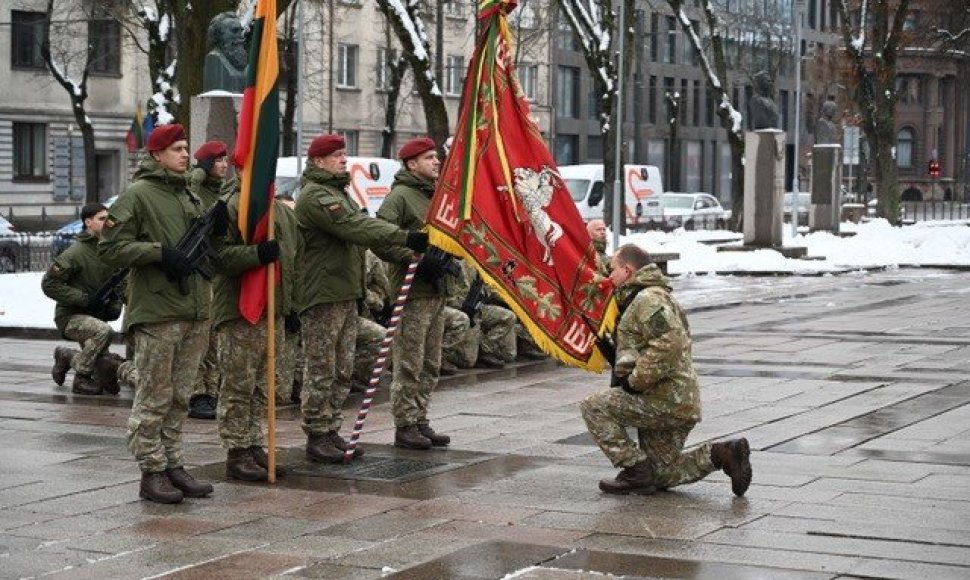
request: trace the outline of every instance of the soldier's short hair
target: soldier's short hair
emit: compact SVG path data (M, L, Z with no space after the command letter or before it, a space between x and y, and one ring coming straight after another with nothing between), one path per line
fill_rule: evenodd
M80 215L82 223L86 220L93 217L102 211L107 210L107 207L100 203L95 202L86 204L82 207Z
M652 263L650 256L645 250L633 244L624 244L618 248L613 257L620 263L631 266L634 270L638 270Z

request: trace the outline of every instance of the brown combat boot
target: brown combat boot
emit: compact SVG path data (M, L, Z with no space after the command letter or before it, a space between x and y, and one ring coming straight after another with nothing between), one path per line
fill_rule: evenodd
M331 431L327 433L327 435L333 443L336 448L345 453L349 447L349 446L346 440L336 431ZM357 445L354 450L354 459L358 458L364 455L364 450Z
M103 391L116 396L120 391L118 376L118 368L125 360L120 356L113 353L105 353L97 358L92 375L93 380Z
M398 447L413 449L426 450L432 448L432 441L420 433L416 424L403 427L396 428L394 445Z
M342 463L345 453L336 447L333 441L328 434L309 435L306 447L306 451L311 460L329 463Z
M143 472L139 492L141 498L159 503L168 504L180 503L184 497L182 492L174 487L164 472Z
M749 460L750 450L748 441L744 438L713 444L711 448L710 459L715 468L722 469L731 479L733 493L739 497L744 495L752 480L752 468Z
M53 355L55 361L51 371L52 378L58 386L62 386L65 380L66 375L70 367L71 360L75 354L79 353L78 350L66 347L56 347Z
M605 493L623 495L631 494L642 495L651 495L657 490L654 481L654 471L652 465L646 461L642 461L632 466L625 468L618 473L615 479L604 479L599 482L599 489Z
M173 486L182 491L185 497L198 498L205 497L212 493L213 489L212 485L208 483L195 480L182 466L172 468L166 468L165 473Z
M450 436L436 433L434 429L427 423L419 423L417 426L419 433L430 440L433 446L448 446L451 440Z
M98 395L102 394L102 388L93 380L91 376L84 375L76 372L72 385L72 393L86 395Z
M246 448L251 455L256 465L268 471L268 464L269 466L268 456L265 450L260 445L256 445ZM275 466L275 472L277 477L281 477L285 475L285 468L279 465L279 461Z
M265 468L257 464L253 455L248 448L234 448L227 451L226 471L227 477L231 479L236 479L244 481L266 481L268 478L268 473Z

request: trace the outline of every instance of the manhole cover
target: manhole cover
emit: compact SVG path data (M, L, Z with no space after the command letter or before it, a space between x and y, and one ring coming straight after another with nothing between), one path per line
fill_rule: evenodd
M295 474L313 477L327 477L362 480L401 481L421 478L460 467L462 465L443 462L437 462L398 457L394 457L367 455L348 464L330 464L305 461L295 465L288 470Z

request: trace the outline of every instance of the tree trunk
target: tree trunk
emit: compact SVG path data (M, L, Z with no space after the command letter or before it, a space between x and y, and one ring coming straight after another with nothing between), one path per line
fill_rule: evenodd
M729 146L731 151L731 163L732 179L731 183L732 207L732 217L730 221L732 229L739 232L742 231L743 224L744 204L744 159L745 149L743 139L734 132L728 131Z
M100 202L100 194L98 186L98 181L94 127L87 118L83 103L75 103L73 108L75 120L81 132L84 151L85 181L85 203Z
M299 88L298 67L298 44L295 37L295 28L294 23L296 16L294 8L287 19L283 44L282 56L284 69L286 73L285 97L282 118L282 155L287 156L292 156L296 154L297 148L302 145L296 142L297 136L294 130L294 124L297 102Z
M407 69L407 60L403 57L398 59L390 71L391 75L390 84L387 91L384 121L384 127L382 131L381 156L387 158L393 158L394 154L393 148L396 135L396 125L398 114L398 101L404 76Z
M180 100L175 120L184 126L187 134L191 134L191 97L201 93L203 85L203 65L207 51L207 29L212 18L223 11L235 11L238 2L233 0L210 0L206 2L190 2L185 0L180 3L176 29L177 52L176 81L179 88Z

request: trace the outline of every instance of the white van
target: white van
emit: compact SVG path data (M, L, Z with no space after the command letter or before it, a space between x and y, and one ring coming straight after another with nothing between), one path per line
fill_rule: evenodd
M659 200L663 190L660 171L656 166L628 164L624 166L624 179L626 222L630 228L646 227L653 223L659 223L661 212ZM604 208L603 164L560 165L559 173L571 195L583 220L604 219ZM612 216L606 216L608 224Z
M350 177L349 192L361 207L366 207L370 215L374 215L386 196L390 191L395 175L401 166L398 160L372 157L348 157L347 168ZM297 167L297 157L283 157L278 159L275 183L277 193L288 192L297 197L300 179L307 157L301 157L301 166Z

